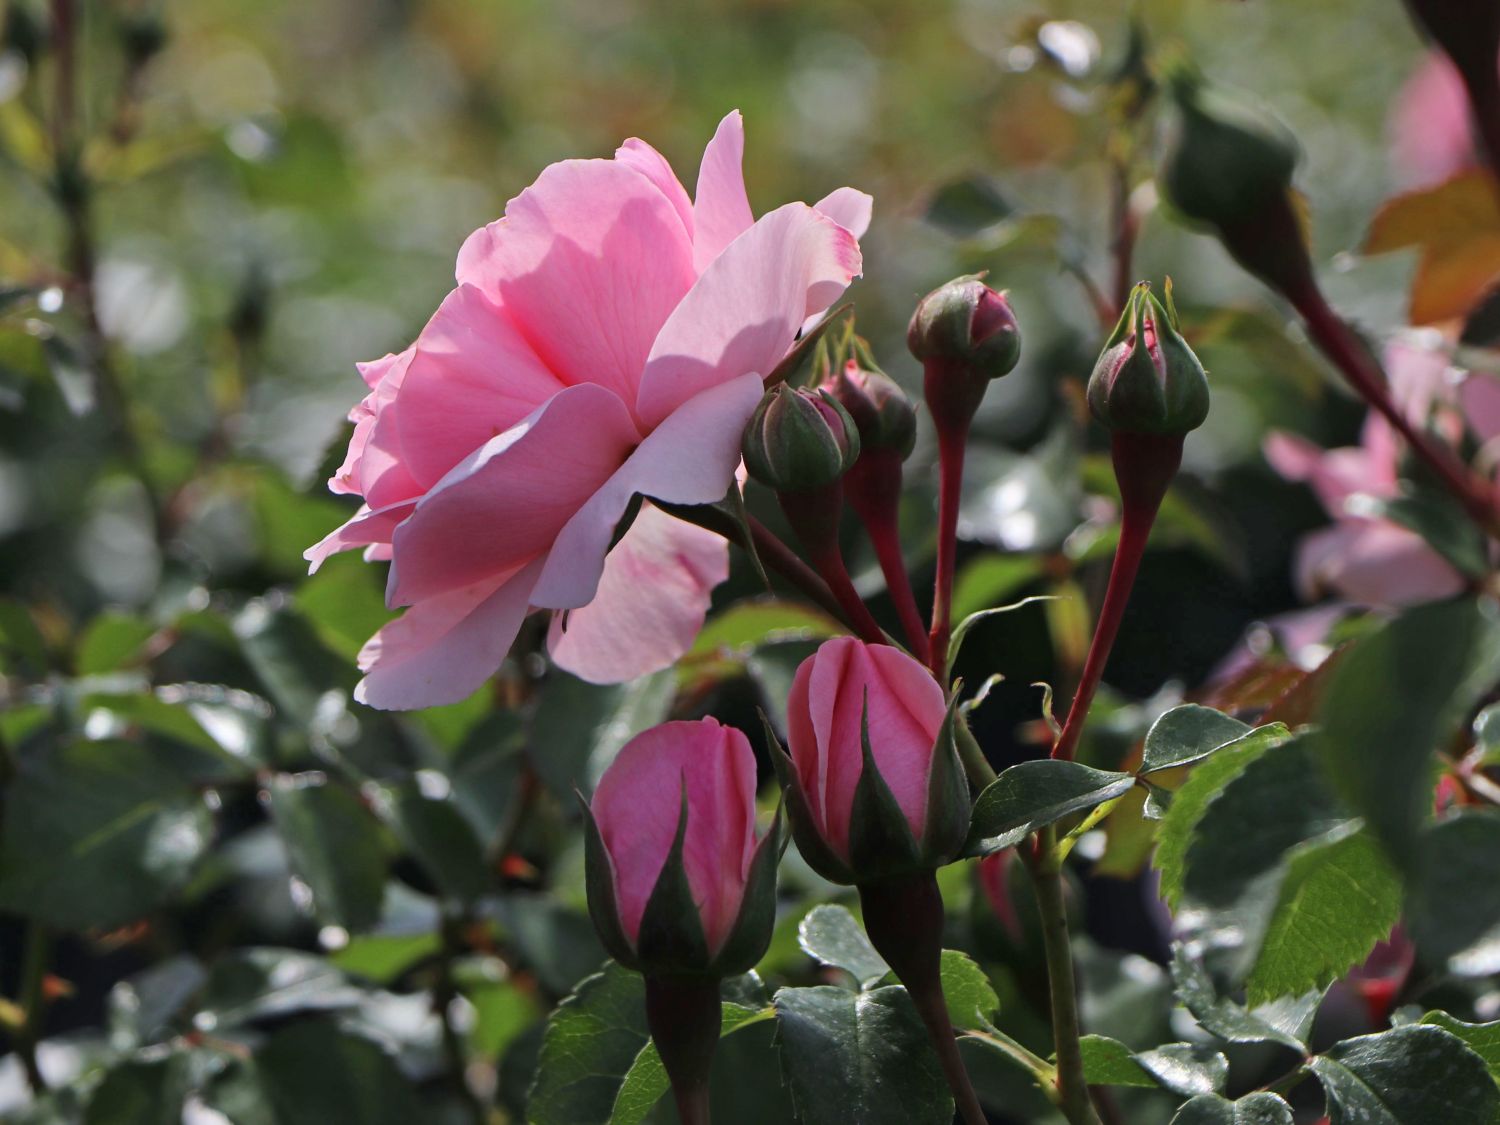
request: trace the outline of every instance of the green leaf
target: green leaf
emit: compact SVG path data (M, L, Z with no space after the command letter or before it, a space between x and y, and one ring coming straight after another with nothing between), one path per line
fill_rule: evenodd
M710 620L699 634L685 660L704 657L722 652L741 653L766 644L797 640L819 640L842 634L845 630L840 624L817 609L800 604L770 600L757 600L738 603Z
M1132 1050L1117 1040L1102 1035L1088 1034L1080 1038L1085 1076L1089 1085L1155 1088L1159 1083L1141 1066Z
M974 613L1004 601L1043 575L1043 561L1039 556L984 553L963 563L956 577L951 612L955 619L962 620Z
M1214 709L1195 704L1185 704L1166 712L1156 720L1146 734L1140 774L1145 774L1198 761L1247 734L1253 728Z
M1475 746L1480 752L1480 766L1487 767L1500 764L1500 704L1492 704L1479 712L1472 724Z
M1189 846L1210 804L1228 784L1270 749L1286 739L1285 730L1276 726L1254 729L1236 742L1224 747L1194 769L1187 781L1176 791L1161 824L1155 863L1161 875L1161 894L1175 910L1182 898Z
M933 1048L904 988L891 986L858 993L839 988L824 986L809 988L782 988L774 998L782 1067L799 1119L807 1125L827 1125L851 1121L866 1125L950 1125L954 1106Z
M339 1010L357 1005L366 995L325 959L297 950L268 947L253 947L234 950L215 960L203 993L200 1021L220 1031L256 1021L278 1019L299 1012Z
M1000 1006L1000 1001L987 974L968 954L956 950L944 949L941 958L941 981L950 1019L955 1029L962 1031L985 1027L993 1018Z
M1016 207L1006 198L1000 185L989 177L973 176L948 183L938 188L928 201L924 219L952 237L963 239L973 238L985 231L1012 218L1016 213Z
M645 986L641 976L612 963L601 972L582 981L575 992L560 1004L548 1020L535 1078L528 1100L526 1119L532 1125L607 1125L624 1080L649 1038L644 1009Z
M849 973L862 986L881 979L892 970L875 949L851 912L841 905L823 904L815 907L805 915L798 927L798 945L811 957L821 963L837 967Z
M480 842L474 831L452 802L425 797L412 783L389 789L380 806L385 818L404 847L417 861L445 895L461 903L471 903L489 889L490 877Z
M1406 910L1414 940L1425 958L1463 976L1486 976L1500 971L1500 814L1490 810L1465 810L1425 829L1418 838Z
M82 676L103 674L116 671L133 662L147 640L157 632L156 626L146 619L118 612L108 611L100 614L91 621L79 641L75 652L74 663L77 673Z
M113 928L150 911L187 882L210 843L214 822L206 805L157 748L134 743L105 741L74 743L28 761L6 791L0 851L0 907L65 929Z
M648 1041L637 1056L623 1079L609 1119L610 1125L636 1125L645 1120L661 1097L669 1091L670 1083L654 1043ZM721 1038L747 1026L774 1018L775 1010L769 1007L757 1009L726 1002L722 1007Z
M313 1020L297 1023L277 1032L254 1057L255 1070L267 1100L274 1106L277 1125L325 1125L338 1121L357 1122L361 1125L410 1125L425 1118L414 1088L383 1049L367 1039L341 1031L329 1022Z
M0 600L0 671L26 679L41 679L46 675L50 664L46 642L26 607L16 601L6 598Z
M1185 943L1178 942L1173 945L1172 973L1178 998L1205 1030L1229 1042L1276 1042L1304 1054L1307 1036L1322 995L1320 990L1302 996L1259 1006L1252 1013L1230 999L1219 995L1206 968L1190 954Z
M1034 595L1010 604L997 607L978 610L962 618L954 628L949 644L948 653L948 666L953 667L956 663L964 641L972 628L984 620L1013 612L1030 604L1051 602L1057 600L1053 595Z
M1492 1077L1500 1084L1500 1021L1481 1024L1474 1024L1461 1021L1444 1011L1432 1011L1424 1015L1420 1023L1439 1027L1460 1039L1484 1061Z
M1187 1097L1222 1091L1228 1076L1228 1060L1222 1053L1200 1044L1172 1043L1138 1053L1135 1057L1140 1066L1162 1087L1180 1095Z
M233 620L233 629L248 663L265 688L267 696L296 723L306 726L314 725L323 696L330 691L351 692L358 670L324 646L307 620L291 608L265 599L250 602Z
M281 776L269 787L271 812L274 823L286 847L291 870L310 890L312 911L320 921L352 931L367 929L378 920L387 866L384 843L376 820L352 794L336 784L308 783L307 779Z
M1195 1097L1183 1105L1172 1119L1171 1125L1293 1125L1294 1121L1292 1110L1286 1101L1274 1093L1255 1093L1232 1102L1216 1094L1206 1094Z
M1500 1113L1500 1094L1482 1059L1460 1039L1432 1025L1408 1025L1381 1033L1345 1040L1311 1061L1310 1067L1324 1085L1332 1125L1493 1125Z
M382 984L389 984L418 961L435 955L441 948L440 938L434 931L406 934L374 934L354 936L347 945L328 956L330 963L344 972Z
M965 854L973 856L993 853L1016 844L1032 831L1078 812L1085 811L1127 793L1135 783L1133 775L1094 769L1076 762L1044 759L1020 763L1007 769L977 797Z
M1401 915L1401 883L1376 840L1367 831L1345 828L1300 846L1291 853L1270 923L1247 983L1248 1001L1253 1005L1322 988L1365 960L1376 944L1387 937Z
M1396 863L1405 866L1415 854L1417 835L1432 803L1428 778L1434 748L1445 740L1478 699L1500 678L1500 628L1489 609L1469 599L1416 607L1355 643L1338 661L1329 678L1319 713L1328 750L1323 760L1338 790L1364 819Z
M1247 894L1264 888L1264 881L1283 865L1289 848L1322 835L1350 819L1329 790L1314 758L1318 744L1303 735L1273 746L1249 764L1211 799L1205 816L1197 823L1188 850L1183 888L1194 901L1222 908L1234 904Z
M162 1059L131 1061L112 1067L90 1097L82 1125L153 1125L157 1122L174 1122L181 1119L186 1092L179 1058L169 1056Z

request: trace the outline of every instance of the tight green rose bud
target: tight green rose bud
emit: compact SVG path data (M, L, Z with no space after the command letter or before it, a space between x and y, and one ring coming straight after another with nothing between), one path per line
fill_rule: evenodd
M1088 400L1093 415L1113 432L1181 436L1200 426L1209 412L1209 390L1203 366L1176 328L1178 324L1168 283L1166 308L1154 296L1144 281L1133 289L1120 321L1098 359L1088 385Z
M907 343L912 355L924 364L924 392L938 427L967 426L988 387L989 382L1010 372L1019 360L1020 329L1004 293L997 292L984 284L979 274L956 278L928 294L919 303L908 328Z
M856 461L860 452L860 433L849 413L828 393L780 384L766 394L747 425L742 447L746 468L752 477L776 491L784 493L824 488L839 480Z
M900 386L886 374L851 358L822 388L843 406L857 428L861 450L866 455L876 451L892 451L903 461L912 453L916 439L916 415L914 406Z

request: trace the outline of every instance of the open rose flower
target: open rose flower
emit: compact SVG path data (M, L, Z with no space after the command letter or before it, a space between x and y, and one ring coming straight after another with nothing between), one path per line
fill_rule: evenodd
M701 531L647 508L613 548L617 527L636 495L684 505L718 501L733 481L743 427L762 396L764 378L786 354L805 320L828 309L862 267L857 239L869 221L870 197L844 187L813 206L790 203L754 220L742 181L742 118L726 116L705 152L692 200L661 155L639 139L627 141L611 159L559 161L507 205L504 217L472 234L459 252L456 285L410 348L361 368L371 392L352 414L356 427L347 458L330 487L365 500L355 517L306 553L313 567L334 552L363 546L369 558L391 560L386 601L408 610L365 645L357 698L376 707L406 709L462 700L498 668L530 609L570 611L551 636L553 654L564 666L591 679L618 680L666 666L690 644L707 608L708 590L725 575L725 548ZM569 642L576 635L613 638L608 646Z

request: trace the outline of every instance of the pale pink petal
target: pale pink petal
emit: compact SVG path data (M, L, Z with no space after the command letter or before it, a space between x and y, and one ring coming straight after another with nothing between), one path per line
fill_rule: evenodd
M1302 437L1285 431L1271 431L1264 440L1263 450L1268 461L1277 472L1288 480L1309 483L1330 515L1337 518L1343 515L1346 501L1353 494L1389 495L1395 491L1395 464L1385 455L1373 456L1363 448L1354 447L1326 450Z
M382 508L415 497L422 490L402 462L394 428L394 404L409 369L414 349L409 348L401 353L356 366L372 390L348 415L356 424L344 462L328 486L337 493L362 495L373 508Z
M461 285L447 296L419 336L396 402L396 423L403 463L423 488L429 487L482 444L513 426L565 386L546 368L515 328L505 310L488 299L473 285Z
M409 358L409 349L401 353L390 353L376 360L355 363L357 370L368 387L373 391L383 381L404 367Z
M604 387L585 384L563 390L521 423L481 446L428 492L393 536L394 556L387 597L390 606L409 604L515 569L549 548L563 526L626 460L638 437L624 404Z
M743 177L744 132L742 115L736 109L722 119L702 158L694 202L693 257L695 268L700 275L716 257L754 223Z
M814 209L826 215L852 234L857 239L863 237L869 227L873 211L873 197L866 193L848 186L837 189L814 204Z
M365 504L351 519L304 552L303 557L310 562L309 573L315 573L326 559L337 553L359 547L371 547L389 544L396 527L413 511L413 502L405 502L374 511Z
M851 233L805 204L790 204L767 214L716 258L666 322L651 349L635 407L645 426L655 425L693 396L746 373L768 375L785 355L805 318L828 307L862 269L858 244Z
M759 377L752 374L724 383L691 399L646 437L614 475L589 498L558 533L547 564L532 599L537 606L557 609L578 608L593 600L614 530L634 494L678 504L712 503L724 498L739 464L742 432L763 393Z
M826 641L809 660L811 675L807 685L808 705L816 748L812 761L815 784L821 795L821 819L825 840L841 858L849 859L849 825L853 794L862 770L862 743L857 738L840 740L838 714L842 701L842 690L854 679L850 670L858 660L859 642L853 638L838 637Z
M1398 184L1408 190L1435 186L1476 163L1468 99L1456 68L1442 52L1433 51L1397 94L1390 117L1391 161Z
M1464 418L1468 426L1481 443L1486 445L1500 435L1500 379L1476 373L1466 378L1459 389L1459 397Z
M827 758L818 734L812 711L811 680L817 660L808 656L796 669L787 702L787 748L821 835L827 840L826 809Z
M1376 606L1410 605L1450 597L1464 589L1463 577L1416 533L1384 520L1347 519L1305 537L1297 549L1296 573L1299 587L1310 600L1326 590L1361 604Z
M728 544L721 536L679 520L647 504L606 558L596 594L586 606L554 615L549 636L549 651L557 665L591 683L618 683L671 666L692 644L704 622L714 588L728 577Z
M504 224L466 242L462 274L508 312L512 323L546 366L566 384L596 383L610 388L630 405L656 333L696 280L691 244L676 209L656 185L632 167L614 160L570 160L550 165L529 188L508 203Z
M692 240L694 227L693 205L685 190L666 159L653 147L639 138L629 138L615 153L615 160L633 168L649 179L662 193L672 205L682 222L687 237Z
M477 690L501 666L527 612L530 585L541 567L535 562L507 579L482 581L420 602L378 631L359 653L359 666L366 674L355 690L355 699L379 709L408 710L459 702Z
M754 847L755 764L746 736L709 718L693 722L669 722L632 738L605 772L590 804L614 872L617 906L627 939L635 942L643 914L675 840L685 788L689 815L682 859L711 953L721 948L737 917Z

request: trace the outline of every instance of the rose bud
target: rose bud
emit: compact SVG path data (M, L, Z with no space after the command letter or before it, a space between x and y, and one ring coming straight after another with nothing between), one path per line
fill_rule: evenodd
M924 390L927 403L939 428L967 426L992 380L1006 375L1017 365L1020 349L1020 329L1005 295L984 285L981 274L956 278L928 294L918 305L908 328L907 343L912 355L924 364Z
M935 870L953 859L965 840L971 813L968 787L953 740L953 715L936 680L922 664L893 647L837 637L826 642L797 669L788 698L789 759L770 734L772 757L781 779L798 848L809 865L830 880L858 885L865 928L871 942L906 988L936 1050L964 1121L986 1120L957 1049L940 977L945 915Z
M1111 431L1147 434L1183 435L1203 424L1209 410L1209 391L1204 368L1179 332L1169 284L1167 308L1151 293L1149 283L1142 282L1133 289L1118 325L1104 347L1088 383L1088 401L1093 415Z
M860 436L856 425L843 406L826 393L780 384L767 392L746 426L742 449L746 467L751 476L779 493L804 491L826 487L839 480L856 461L860 452Z
M841 637L830 639L798 667L788 698L789 757L773 746L773 755L787 795L788 813L800 852L816 871L835 882L860 884L936 868L951 860L965 840L970 811L967 784L958 759L945 695L927 668L895 647Z
M591 914L607 950L618 962L652 975L726 976L746 971L759 960L770 940L780 831L776 824L758 843L755 836L755 762L745 734L711 719L663 724L643 732L628 743L604 773L586 811L588 900Z
M915 445L917 425L915 407L900 385L875 366L872 359L851 359L820 387L845 409L857 429L862 454L866 456L877 451L889 451L902 461L909 457Z
M1237 262L1272 286L1287 293L1304 285L1310 268L1304 231L1293 202L1292 181L1301 150L1292 133L1266 109L1212 87L1189 65L1181 62L1168 77L1174 109L1158 177L1161 193L1184 218L1213 229Z
M748 971L767 951L774 923L776 867L782 850L779 814L762 840L755 839L755 759L744 734L712 719L661 724L631 739L602 776L591 804L584 804L586 880L590 913L606 949L621 963L644 972L647 1025L669 1078L682 1122L708 1122L709 1073L721 1030L720 978Z

